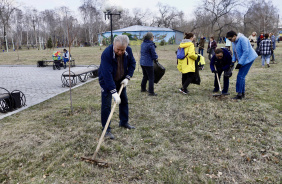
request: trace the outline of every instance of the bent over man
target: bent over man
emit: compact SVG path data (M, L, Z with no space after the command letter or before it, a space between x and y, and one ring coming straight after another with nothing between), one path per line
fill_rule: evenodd
M113 44L107 47L103 52L101 58L101 63L99 69L99 83L101 87L101 96L102 100L101 109L101 119L102 127L104 128L111 110L111 102L112 96L119 107L119 117L120 119L119 126L124 128L131 129L136 128L130 125L129 126L128 117L128 100L126 91L126 87L135 70L136 62L133 55L132 50L128 45L129 44L129 40L128 36L124 35L120 35L115 37ZM114 140L114 136L111 132L110 124L104 136ZM119 97L118 92L122 83L124 87Z
M218 92L219 90L219 85L217 79L216 73L218 73L219 81L221 76L221 74L224 72L222 71L227 72L232 65L232 59L231 55L228 50L224 48L219 48L221 49L216 49L215 54L211 59L210 66L212 72L215 73L214 88L213 92ZM222 93L224 95L229 95L228 91L229 85L229 77L228 77L224 75L224 85Z

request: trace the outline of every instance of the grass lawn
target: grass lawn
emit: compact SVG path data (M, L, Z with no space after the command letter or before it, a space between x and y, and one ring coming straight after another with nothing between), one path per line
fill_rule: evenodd
M210 72L208 60L204 70L200 72L202 82L200 86L191 84L188 89L190 93L186 96L178 92L181 82L181 75L176 68L175 50L179 46L158 46L157 51L160 63L166 67L166 74L159 83L154 86L158 97L149 97L145 94L140 92L140 85L142 77L141 68L137 67L127 89L130 112L130 124L137 126L136 130L126 130L118 127L118 112L117 108L112 120L112 133L116 136L116 140L105 140L98 154L98 158L114 163L109 167L104 168L81 161L80 156L92 156L101 134L100 113L100 88L97 80L91 82L73 90L73 97L74 115L70 114L69 92L65 93L6 118L0 120L0 183L74 183L169 183L173 184L192 183L282 183L282 177L282 128L281 124L282 116L282 107L281 103L282 93L282 44L280 43L275 51L278 64L271 64L271 68L262 68L260 56L255 62L246 78L246 98L241 101L230 100L235 94L237 69L230 79L230 85L229 89L231 96L220 98L212 98L214 75ZM18 64L35 65L37 60L44 58L50 59L54 50L29 50L19 52L19 61L17 52L1 53L0 64ZM78 65L99 64L102 51L99 47L73 48L71 52ZM140 46L132 46L135 57L138 61Z

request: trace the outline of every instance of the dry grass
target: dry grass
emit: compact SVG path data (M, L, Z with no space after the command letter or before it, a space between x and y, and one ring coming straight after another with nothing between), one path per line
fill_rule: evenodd
M101 133L100 116L100 91L98 81L94 81L79 88L73 90L74 115L70 115L68 93L63 94L14 115L1 120L0 147L0 183L170 183L174 184L181 183L281 183L282 163L281 158L282 150L281 105L282 49L279 44L275 55L279 63L268 68L261 69L260 58L256 60L247 77L246 88L246 98L242 101L234 101L229 98L213 98L211 92L213 88L213 76L207 64L204 70L200 72L202 81L201 86L193 85L189 86L189 95L182 95L176 90L180 87L181 75L177 70L174 51L178 46L157 47L157 52L160 57L160 61L167 69L165 76L155 87L158 97L150 97L140 93L141 71L136 68L135 74L127 89L130 106L130 124L137 126L136 130L127 130L118 128L118 113L115 113L112 122L113 133L116 137L115 141L106 140L97 156L101 159L106 159L114 164L108 168L103 168L80 161L79 156L92 156ZM73 48L73 56L82 64L98 64L101 51L97 48ZM35 64L34 53L23 51L21 64ZM20 64L12 60L13 56L3 53L5 60L1 59L0 64ZM235 96L235 86L237 70L230 79L230 93ZM137 59L139 47L132 47ZM44 50L38 58L43 57Z

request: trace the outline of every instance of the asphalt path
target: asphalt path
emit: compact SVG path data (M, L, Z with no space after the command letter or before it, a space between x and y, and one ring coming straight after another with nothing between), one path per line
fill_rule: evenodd
M52 66L42 67L31 66L7 65L0 65L0 86L6 89L11 92L14 90L18 90L22 91L25 95L26 99L26 106L18 109L11 112L5 113L0 113L0 120L6 117L21 111L32 106L40 103L53 97L57 95L65 92L70 89L67 87L62 87L61 76L63 72L69 70L61 68L61 70L53 70ZM74 72L85 69L88 66L77 66L70 69ZM93 80L95 80L98 78L90 78L85 82L83 83L78 80L77 84L74 88L80 86Z

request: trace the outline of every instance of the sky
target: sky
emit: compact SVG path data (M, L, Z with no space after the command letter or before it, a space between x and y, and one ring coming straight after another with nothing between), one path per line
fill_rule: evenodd
M149 9L153 12L158 12L157 5L158 2L169 5L175 8L184 12L187 20L190 20L194 18L193 13L196 8L201 2L201 0L104 0L105 4L120 6L123 8L131 9L135 8L139 8L143 10ZM78 14L78 7L81 6L82 2L81 0L14 0L14 1L19 3L21 7L27 6L31 8L32 7L36 8L37 10L42 11L46 9L54 9L63 6L67 6L77 14ZM282 5L281 0L272 0L272 4L280 10L280 20L282 20Z

